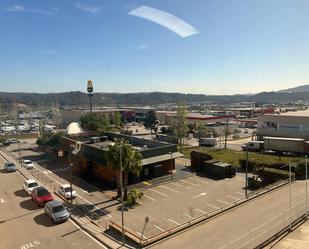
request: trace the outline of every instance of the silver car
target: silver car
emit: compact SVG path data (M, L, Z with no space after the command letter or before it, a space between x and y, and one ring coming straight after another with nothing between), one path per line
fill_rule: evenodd
M6 162L4 165L4 169L8 172L13 172L17 170L17 168L15 164L11 162Z
M46 214L50 217L51 217L54 223L58 223L63 222L69 219L69 213L66 209L62 203L56 200L52 200L54 201L47 202L44 208Z

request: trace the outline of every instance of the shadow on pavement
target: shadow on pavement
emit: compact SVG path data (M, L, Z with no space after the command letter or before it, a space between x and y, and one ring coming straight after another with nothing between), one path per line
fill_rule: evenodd
M37 206L35 202L30 199L20 202L20 206L25 209L30 210L37 210L41 208Z
M33 218L35 222L39 225L41 225L47 227L51 227L55 225L55 224L50 217L49 217L44 213L42 213L37 216L36 216Z
M29 195L24 191L26 190L20 189L22 190L18 190L14 192L15 195L19 197L26 198L24 197L29 197Z
M7 169L0 169L0 172L5 174L6 173L12 173L14 172L9 172L5 170Z
M104 232L107 235L112 239L118 242L119 243L121 243L122 239L122 234L119 232L113 229L110 228ZM139 245L134 241L127 237L125 239L125 244L126 244L134 248L139 248Z

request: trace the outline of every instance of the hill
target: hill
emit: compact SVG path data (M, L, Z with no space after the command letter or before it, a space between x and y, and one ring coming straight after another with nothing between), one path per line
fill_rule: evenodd
M280 92L286 92L290 93L303 92L309 92L309 85L304 85L296 87L283 90L278 91Z

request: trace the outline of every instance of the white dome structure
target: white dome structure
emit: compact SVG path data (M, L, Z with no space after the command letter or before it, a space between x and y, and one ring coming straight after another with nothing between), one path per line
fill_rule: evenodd
M67 130L67 134L72 135L77 134L84 133L84 130L83 130L78 122L73 122L69 124L66 130Z

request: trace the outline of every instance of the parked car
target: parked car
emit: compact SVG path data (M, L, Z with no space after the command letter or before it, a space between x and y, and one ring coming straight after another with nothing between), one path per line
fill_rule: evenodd
M13 172L17 170L17 168L15 164L11 162L6 162L4 165L4 169L8 172Z
M33 162L31 160L25 159L22 161L22 165L27 169L32 169L34 166Z
M240 137L240 135L238 134L233 134L232 137L234 139L239 139Z
M10 144L19 143L20 143L20 140L19 140L15 138L11 138L6 141Z
M27 195L31 195L32 191L34 188L39 186L37 182L33 179L27 179L29 180L25 180L23 184L23 185L24 190L29 194Z
M63 222L69 219L69 213L62 203L56 200L54 200L47 203L44 208L45 212L45 214L52 218L52 219L54 223Z
M69 184L63 184L65 185L61 185L59 189L58 193L64 197L64 198L69 199L75 198L76 196L77 195L75 190L73 188L72 191L72 197L71 194L71 188Z
M48 202L53 200L53 197L47 189L41 186L33 189L31 195L31 199L37 203L37 205L42 207L43 206Z

